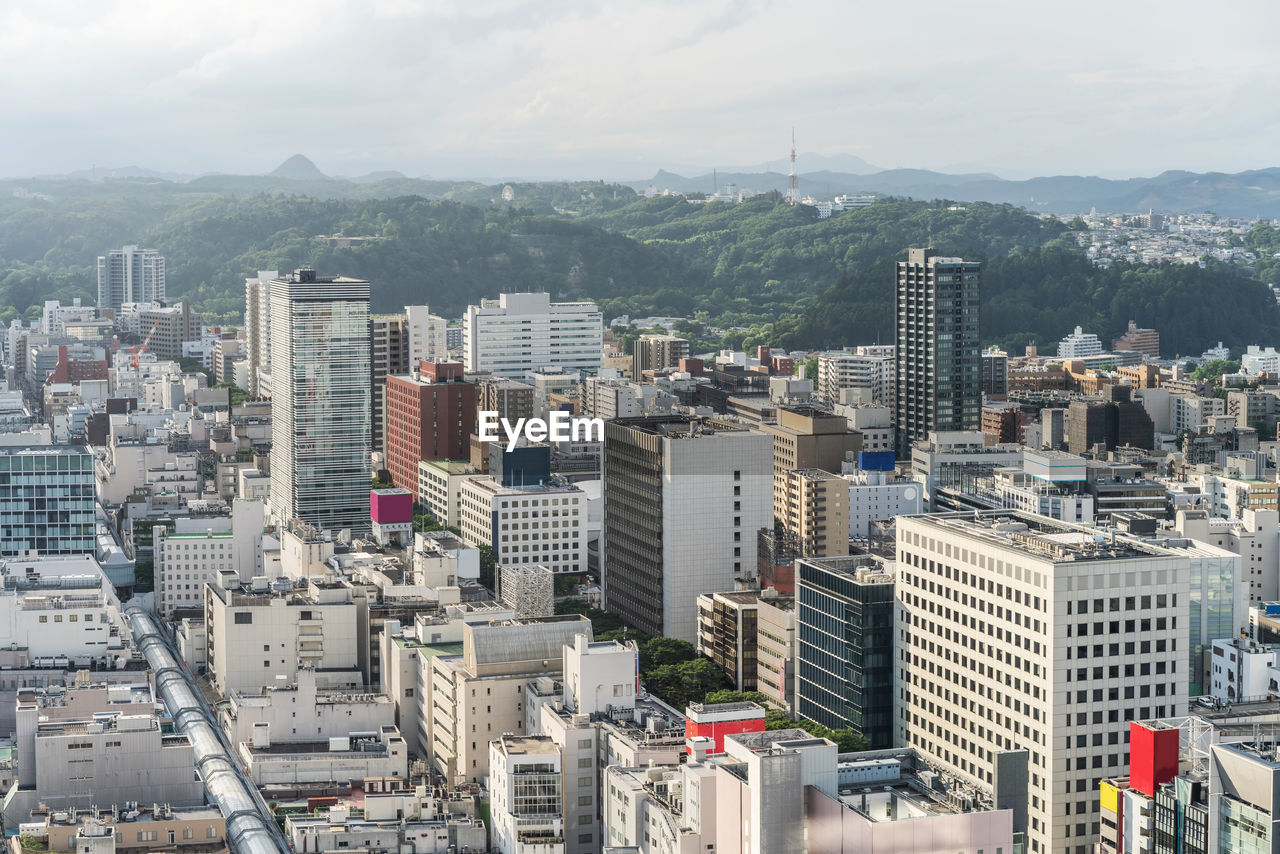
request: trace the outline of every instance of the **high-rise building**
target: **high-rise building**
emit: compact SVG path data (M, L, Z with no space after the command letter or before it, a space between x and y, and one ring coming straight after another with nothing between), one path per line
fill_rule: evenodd
M1160 359L1160 336L1157 330L1138 327L1134 321L1130 319L1126 332L1118 338L1113 340L1112 351L1136 351L1152 359Z
M855 459L862 446L860 433L848 429L847 418L813 406L791 406L778 408L775 423L764 425L763 430L773 437L773 468L776 479L780 479L784 473L796 469L819 469L838 474L846 460ZM775 483L775 490L781 484Z
M0 447L0 557L26 557L34 553L40 555L68 555L92 553L95 547L95 525L94 520L95 480L93 455L84 446Z
M98 257L98 308L119 310L125 303L163 303L165 299L165 258L154 250L142 249L135 245L128 245L119 250L111 250L105 255Z
M386 377L386 465L395 486L417 492L419 488L419 463L424 460L453 460L465 458L469 452L470 436L476 426L476 387L463 379L462 366L458 363L440 363L422 362L416 375Z
M771 437L723 422L683 417L621 419L605 424L604 509L602 540L604 600L607 608L650 635L675 637L693 643L697 628L696 596L703 593L733 590L735 578L754 575L757 564L757 531L772 524Z
M864 735L874 750L893 746L894 693L893 688L894 607L894 576L877 557L866 555L815 559L805 558L797 561L795 711L798 716L834 729L850 727Z
M850 493L849 482L846 478L818 469L796 469L783 472L775 480L774 509L775 518L781 522L784 529L796 536L804 555L821 557L843 555L849 552L850 526Z
M1081 326L1076 326L1073 332L1065 337L1058 343L1057 356L1063 359L1078 359L1098 355L1103 352L1103 346L1097 335L1092 333L1085 333Z
M645 370L673 370L678 368L681 359L688 358L690 353L688 340L677 336L658 334L641 335L633 344L632 357L632 378L639 382Z
M252 397L270 397L270 292L269 283L279 276L278 271L258 271L257 276L246 278L246 308L245 312L246 356L248 362L249 384L247 390Z
M1192 564L1214 548L1182 539L1153 543L1121 532L1102 538L1094 529L1012 511L898 517L897 530L896 743L916 748L940 771L993 795L1012 784L1030 790L1025 825L1029 854L1089 850L1100 834L1097 793L1101 778L1125 775L1128 721L1187 713L1189 625L1199 617L1190 613ZM1026 767L1011 781L1006 763L1023 761Z
M404 316L406 320L408 340L407 345L409 365L416 365L422 361L440 362L447 361L449 348L447 330L447 321L442 317L432 314L426 305L405 306Z
M149 338L147 350L158 358L175 360L183 357L183 342L200 341L202 334L201 315L192 311L189 303L181 301L169 307L156 307L140 310L139 317L141 334L144 339Z
M341 276L318 276L313 269L300 269L270 282L272 385L271 513L283 524L295 518L321 529L367 530L370 525L370 436L371 426L369 382L371 371L369 320L370 282ZM416 489L416 477L407 488Z
M896 387L895 402L895 424L899 456L906 457L912 445L934 431L956 431L977 430L980 425L980 264L953 257L938 257L932 249L909 249L907 262L898 262L895 304Z
M893 345L858 346L852 350L819 354L818 361L817 390L820 397L831 402L891 406L895 392L894 381L895 362Z
M406 316L402 314L374 315L370 317L371 342L371 429L372 447L376 452L386 448L386 388L388 377L407 375L416 364L409 362L409 331Z
M1000 349L983 351L981 355L981 391L984 396L1002 401L1008 395L1008 354Z
M464 364L468 373L487 371L507 378L526 379L541 368L554 367L598 373L602 360L603 320L597 305L591 302L551 303L549 293L503 293L497 300L482 300L480 304L469 306L463 319Z

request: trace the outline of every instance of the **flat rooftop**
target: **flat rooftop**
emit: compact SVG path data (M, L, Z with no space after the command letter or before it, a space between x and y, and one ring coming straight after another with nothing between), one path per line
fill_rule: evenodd
M692 438L724 432L742 433L749 432L747 428L720 421L687 416L671 416L669 417L634 418L617 419L610 423L652 435L673 438Z
M988 511L914 515L901 518L1011 550L1029 554L1056 562L1124 560L1172 556L1187 553L1176 546L1161 546L1128 535L1060 522L1039 515L997 510ZM1191 543L1186 540L1175 543Z
M551 738L544 736L505 736L500 740L507 755L538 755L554 753L558 750L556 744Z

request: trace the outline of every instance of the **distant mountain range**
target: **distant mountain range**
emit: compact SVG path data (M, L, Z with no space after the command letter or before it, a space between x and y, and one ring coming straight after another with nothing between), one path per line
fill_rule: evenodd
M1094 208L1101 212L1134 212L1152 210L1168 213L1214 212L1223 216L1280 217L1280 167L1230 174L1169 171L1152 178L1112 179L1075 176L1040 177L1024 180L1005 180L991 173L951 174L915 169L897 169L861 174L825 170L799 174L800 193L827 200L838 194L868 192L927 200L940 199L1014 204L1031 210L1058 213L1082 213ZM786 191L789 177L784 172L717 172L688 177L661 170L649 181L625 182L639 191L649 186L681 192L711 192L732 183L741 189Z
M825 200L844 193L873 193L919 199L1006 203L1036 211L1066 214L1087 212L1092 208L1105 213L1157 211L1167 213L1213 212L1226 217L1280 217L1280 166L1232 174L1168 171L1151 178L1112 179L1077 176L1038 177L1024 180L1007 180L989 172L953 174L921 169L878 169L852 154L831 156L805 155L800 162L826 168L799 174L800 193ZM120 178L210 184L210 188L235 185L238 189L265 191L281 183L299 182L298 192L338 197L353 195L372 196L443 192L444 186L474 183L493 185L497 179L433 180L427 177L409 178L397 171L381 171L350 178L327 176L305 155L294 154L266 175L238 176L210 173L200 176L157 171L135 166L119 168L96 167L56 176L39 176L45 180L72 179L95 181ZM709 193L732 184L743 190L786 192L789 162L785 159L762 164L756 172L749 167L714 171L689 177L661 169L650 179L619 182L640 191L652 185L660 190Z

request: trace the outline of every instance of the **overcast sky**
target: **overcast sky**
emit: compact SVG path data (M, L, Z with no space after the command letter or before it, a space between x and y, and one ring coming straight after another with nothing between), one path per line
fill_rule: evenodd
M294 152L304 153L329 175L396 169L411 175L647 178L659 167L685 172L759 164L785 157L794 125L801 156L853 154L879 166L992 171L1010 178L1044 174L1152 175L1166 169L1234 171L1280 165L1280 1L1240 0L1218 4L1180 0L911 2L907 0L684 0L680 2L553 0L223 0L219 3L13 0L0 5L1 176L25 176L99 166L135 165L181 172L265 173Z

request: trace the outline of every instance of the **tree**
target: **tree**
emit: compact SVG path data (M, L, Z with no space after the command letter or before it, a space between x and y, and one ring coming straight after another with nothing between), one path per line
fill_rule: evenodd
M641 644L639 669L643 673L658 667L677 664L696 659L698 655L693 645L683 640L666 637L654 637Z
M1240 367L1240 362L1216 359L1207 361L1196 368L1191 374L1192 379L1198 381L1210 380L1216 382L1223 374L1236 373Z
M815 389L818 377L818 369L819 359L815 356L807 360L804 365L804 378L814 381Z
M728 680L722 671L706 658L696 657L692 660L659 666L643 674L642 681L647 690L656 695L678 710L683 710L688 704L699 700L712 691L726 687Z
M480 543L478 547L480 568L480 584L491 591L496 591L496 579L497 557L491 546Z

